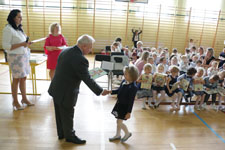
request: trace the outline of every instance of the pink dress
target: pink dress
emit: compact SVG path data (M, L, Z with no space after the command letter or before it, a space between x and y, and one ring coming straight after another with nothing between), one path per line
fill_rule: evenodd
M142 73L143 68L145 64L146 63L142 60L138 61L139 62L136 61L135 65L138 69L139 73L140 76Z
M46 49L46 46L55 46L57 47L67 45L64 37L60 34L58 36L54 36L50 34L46 40L45 43L44 48L45 52L48 56L47 63L47 69L52 69L53 71L56 67L57 61L59 55L62 50L56 50L50 51Z

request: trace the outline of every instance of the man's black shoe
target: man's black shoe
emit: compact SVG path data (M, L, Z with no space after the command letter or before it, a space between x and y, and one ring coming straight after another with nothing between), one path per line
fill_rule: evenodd
M66 139L66 142L71 142L77 144L85 144L86 142L86 140L82 140L76 136L73 137L69 139Z

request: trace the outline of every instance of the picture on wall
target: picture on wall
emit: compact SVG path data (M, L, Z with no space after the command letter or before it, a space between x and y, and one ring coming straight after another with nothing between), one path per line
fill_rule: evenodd
M114 0L116 1L123 2L127 2L140 3L148 3L148 0Z

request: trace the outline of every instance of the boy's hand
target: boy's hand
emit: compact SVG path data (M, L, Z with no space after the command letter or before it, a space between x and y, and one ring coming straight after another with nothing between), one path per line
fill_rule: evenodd
M130 118L130 113L127 113L125 117L126 120Z

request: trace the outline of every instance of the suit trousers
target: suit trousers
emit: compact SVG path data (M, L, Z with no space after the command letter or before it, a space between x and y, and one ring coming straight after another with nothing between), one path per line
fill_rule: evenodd
M137 48L137 42L139 41L133 41L134 47Z
M73 128L74 109L74 106L72 106L68 108L69 107L65 107L62 105L60 105L54 102L55 112L56 123L58 136L62 136L66 138L67 139L69 139L74 136L75 132Z

